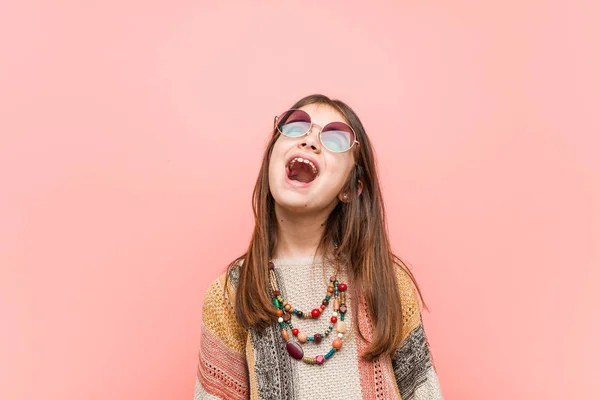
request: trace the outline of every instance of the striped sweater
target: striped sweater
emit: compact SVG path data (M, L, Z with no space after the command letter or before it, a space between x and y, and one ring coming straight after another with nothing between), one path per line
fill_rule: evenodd
M195 395L194 399L266 399L270 400L337 399L375 399L434 400L443 399L423 326L420 307L415 290L407 273L397 267L397 280L400 288L403 320L402 344L391 357L382 357L372 362L363 361L358 355L369 346L354 330L355 319L349 306L345 318L348 328L343 347L322 365L310 365L292 358L288 354L277 321L263 333L253 329L246 330L238 325L233 308L239 266L230 272L232 286L228 292L224 291L225 273L221 274L209 287L203 299L201 337ZM304 257L289 259L274 259L275 271L281 295L299 310L311 310L323 300L333 267L323 263L321 258ZM322 331L328 323L323 318L298 320L295 316L292 323L302 331L311 333ZM318 344L312 342L302 345L305 353L312 356L327 353L331 347L331 337ZM358 321L362 332L368 340L373 328L364 303L359 304ZM342 271L339 282L347 282ZM329 315L330 308L326 308L324 316ZM347 305L351 301L348 292Z

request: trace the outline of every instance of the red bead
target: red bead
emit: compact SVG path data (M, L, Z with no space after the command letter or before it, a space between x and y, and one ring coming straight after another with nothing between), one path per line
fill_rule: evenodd
M317 364L323 364L325 361L325 359L323 355L319 355L315 357L315 360Z
M321 305L319 308L321 309L322 312L325 308L325 305Z
M332 323L336 323L337 322L337 318L336 316L332 316L330 320L331 320Z
M311 312L312 317L314 318L318 318L320 316L321 312L319 309L313 309Z
M338 286L338 290L342 292L343 292L347 290L347 285L342 283L341 282Z
M321 334L315 334L313 338L315 343L318 344L322 341L322 337L323 338Z
M292 334L295 336L297 336L299 332L299 329L297 328L293 328L292 330Z
M288 341L286 345L286 348L291 357L292 357L298 360L303 359L301 358L305 355L304 354L302 347L298 344L294 342L290 341Z

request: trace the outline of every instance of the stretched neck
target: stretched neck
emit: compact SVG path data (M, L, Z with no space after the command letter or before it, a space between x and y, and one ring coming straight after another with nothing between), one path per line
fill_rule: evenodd
M317 213L305 214L291 212L276 205L275 212L277 218L278 230L277 244L274 250L273 258L293 258L311 256L319 256L322 254L316 254L317 249L325 228L325 224L331 210L325 209Z

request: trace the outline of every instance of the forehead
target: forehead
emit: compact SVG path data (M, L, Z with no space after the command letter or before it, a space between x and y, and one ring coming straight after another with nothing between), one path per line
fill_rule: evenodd
M321 123L324 125L331 122L337 122L339 121L347 123L343 115L333 108L327 105L323 104L309 104L304 106L300 107L300 109L306 111L310 115L312 122L317 124Z

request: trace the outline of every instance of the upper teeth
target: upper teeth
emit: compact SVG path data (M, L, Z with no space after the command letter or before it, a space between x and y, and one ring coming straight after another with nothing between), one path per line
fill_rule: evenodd
M301 158L302 157L297 157L293 159L292 159L289 165L291 170L296 162L302 162L311 166L314 174L317 175L317 169L313 163L310 160Z

